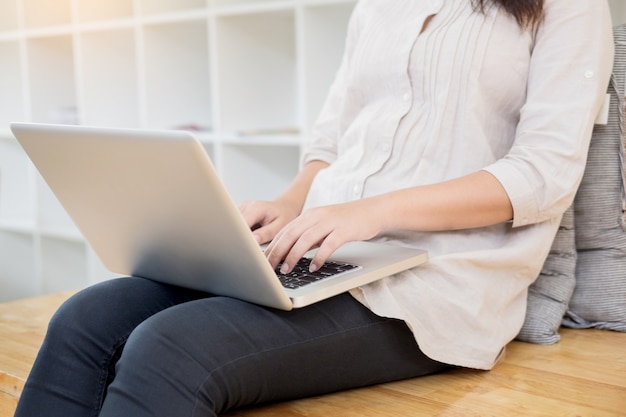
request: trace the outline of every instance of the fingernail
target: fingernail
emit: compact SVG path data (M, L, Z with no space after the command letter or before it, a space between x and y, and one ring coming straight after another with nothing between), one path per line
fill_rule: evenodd
M260 244L261 243L261 239L259 235L257 234L253 234L254 237L257 242L258 243Z
M285 263L284 262L281 266L280 271L283 275L284 274L288 273L289 269L289 265Z
M316 264L312 263L310 263L309 267L309 271L312 272L314 272L318 270L319 268Z

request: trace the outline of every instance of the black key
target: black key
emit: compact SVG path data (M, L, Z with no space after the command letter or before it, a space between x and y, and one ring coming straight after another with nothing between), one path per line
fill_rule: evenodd
M275 271L283 286L290 289L295 289L318 281L359 267L355 265L345 263L330 261L327 262L315 272L310 272L309 269L311 259L302 257L294 267L291 272L284 274L280 273L280 268L282 264L278 265Z

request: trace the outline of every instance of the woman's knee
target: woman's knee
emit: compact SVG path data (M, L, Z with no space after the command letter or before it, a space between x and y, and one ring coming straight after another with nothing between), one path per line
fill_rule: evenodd
M128 290L130 279L121 279L106 281L92 286L82 290L73 295L64 302L53 315L50 321L49 326L50 330L54 331L66 329L67 330L86 327L94 329L97 326L106 326L112 315L121 307L120 304L124 295Z
M72 296L62 304L50 320L47 338L64 340L70 343L80 343L84 340L96 344L104 343L109 344L123 342L136 326L150 316L170 306L188 299L187 294L180 293L175 290L152 281L135 278L119 278L99 283L82 290Z
M116 410L132 410L134 415L192 415L199 405L197 399L198 389L207 377L207 369L203 359L199 357L195 349L201 347L209 353L210 347L198 342L194 327L198 320L207 320L192 314L187 304L183 309L175 307L154 315L144 321L134 329L128 338L116 367L116 376L109 388L102 415L115 415ZM203 401L202 408L206 407L204 416L214 415L213 406L209 405L210 401ZM183 314L178 310L187 310L189 314Z
M93 322L96 321L99 314L96 314L98 307L102 302L102 298L98 296L99 290L91 287L74 294L66 300L56 311L51 318L48 325L48 336L54 336L58 335L63 338L66 338L67 334L79 329L87 327L91 327Z
M123 367L126 362L134 369L143 366L167 366L171 363L178 366L184 362L183 358L187 358L195 364L201 360L198 356L210 356L212 342L224 335L218 328L220 320L217 316L219 312L210 313L211 305L220 304L220 297L210 299L186 303L162 311L146 319L133 330L127 341L120 366ZM207 361L206 357L201 359Z

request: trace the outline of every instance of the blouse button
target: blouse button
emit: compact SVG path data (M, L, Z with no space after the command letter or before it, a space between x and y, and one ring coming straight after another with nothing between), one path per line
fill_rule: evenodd
M594 76L594 72L592 70L588 70L584 73L584 77L588 79L592 78Z
M411 98L411 97L410 93L405 93L402 98L404 100L402 101L408 102Z
M360 187L357 183L353 188L353 192L355 195L360 193L361 188Z

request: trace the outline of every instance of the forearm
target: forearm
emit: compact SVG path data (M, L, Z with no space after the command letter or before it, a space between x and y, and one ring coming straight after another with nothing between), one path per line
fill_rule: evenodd
M296 208L299 213L301 211L312 182L317 174L320 170L327 167L328 163L319 160L315 160L306 164L287 188L277 199L277 201L283 201Z
M421 231L439 231L463 229L487 226L511 220L513 216L513 208L505 190L497 179L491 174L484 170L456 179L440 183L400 190L371 198L372 211L380 214L381 229L401 229Z

